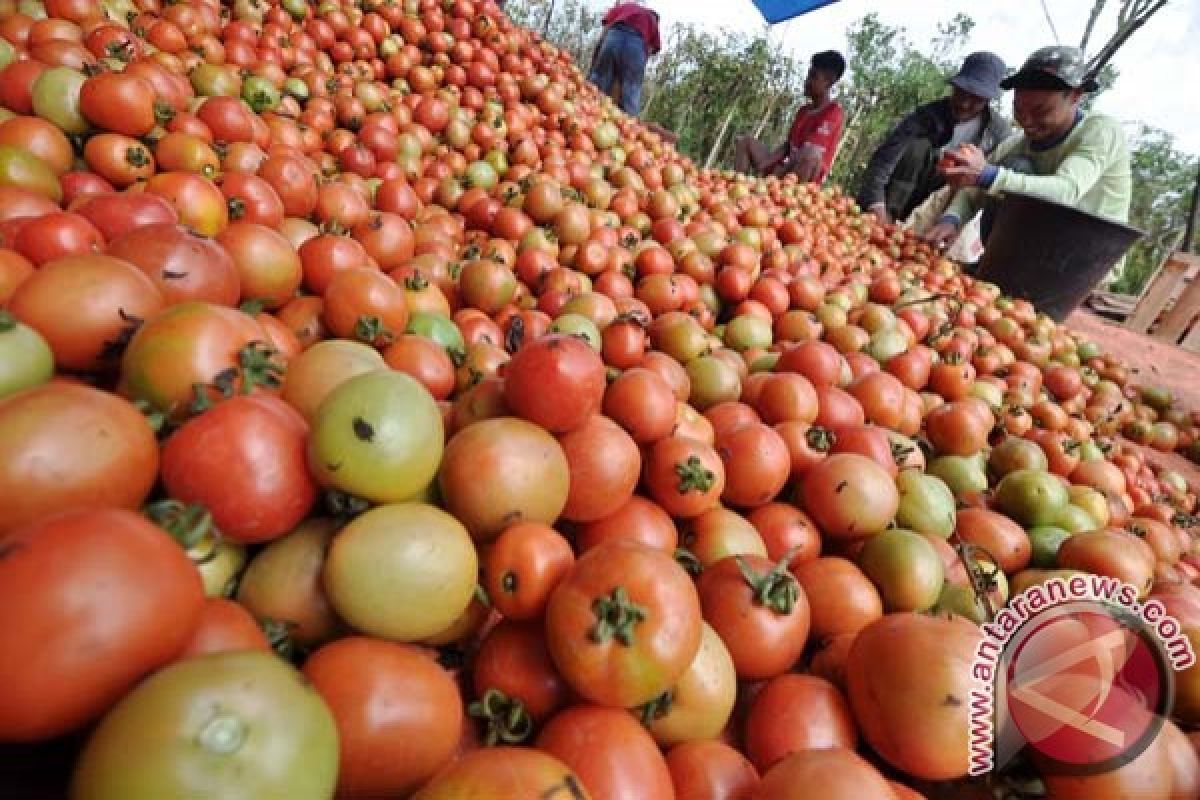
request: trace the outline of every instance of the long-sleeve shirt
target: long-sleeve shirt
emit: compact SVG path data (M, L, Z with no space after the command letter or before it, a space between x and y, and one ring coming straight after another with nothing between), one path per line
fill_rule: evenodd
M1063 140L1046 147L1038 147L1019 132L998 146L991 159L995 165L1012 156L1024 156L1032 160L1037 174L1025 174L1003 167L990 167L985 173L986 188L965 189L958 192L945 213L961 223L972 218L980 208L986 193L1010 192L1027 194L1067 205L1123 223L1128 220L1132 189L1130 155L1123 129L1117 120L1104 114L1092 113L1083 117Z
M927 139L935 149L951 144L956 127L948 96L919 107L896 126L872 156L864 175L858 203L864 209L886 200L888 186L909 142L915 139ZM978 137L970 140L977 145L989 156L999 144L1010 136L1011 130L1006 120L988 108L983 111L982 129ZM935 190L943 184L936 176L931 176L929 191ZM918 205L925 197L913 197L912 207Z
M602 21L605 26L611 26L619 23L623 23L636 31L642 38L650 55L657 54L661 49L661 43L658 22L658 14L635 3L621 3L608 10Z

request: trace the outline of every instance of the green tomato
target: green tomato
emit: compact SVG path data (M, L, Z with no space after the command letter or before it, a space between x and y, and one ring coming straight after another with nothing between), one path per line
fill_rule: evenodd
M258 114L275 110L281 101L281 95L278 89L267 79L256 75L251 75L243 81L241 93L242 99Z
M81 112L79 106L81 88L87 77L81 72L67 67L54 67L44 71L34 82L32 89L32 103L35 114L51 122L68 134L85 134L91 126Z
M693 359L687 363L685 368L690 381L691 392L687 401L698 410L703 411L722 402L735 401L740 397L742 388L740 377L735 369L725 361L715 356L706 355Z
M183 547L201 575L206 597L229 597L238 584L237 579L246 562L246 550L243 544L222 537L213 523L211 514L204 506L197 504L185 504L172 498L151 504L144 509L146 516L169 533Z
M117 702L91 734L75 767L71 792L73 800L163 800L167 798L275 798L293 800L324 800L334 795L339 760L338 737L333 716L324 702L298 671L273 654L256 650L219 653L177 662L153 674Z
M900 473L895 482L901 496L896 518L898 525L923 534L934 535L947 540L955 529L956 517L954 496L947 484L938 477L910 469Z
M1033 567L1046 569L1053 568L1056 564L1058 550L1063 542L1072 535L1069 531L1053 526L1037 526L1029 530L1028 534L1032 549L1031 563Z
M557 317L549 327L549 332L566 334L580 337L596 351L600 353L602 346L602 336L600 330L590 318L577 313L568 312Z
M877 331L870 336L866 350L869 355L881 364L907 351L908 347L908 340L903 333L893 327Z
M1102 460L1106 457L1104 452L1096 442L1090 438L1081 443L1077 454L1082 462L1089 462Z
M468 187L476 187L486 189L490 189L496 185L499 179L497 171L489 162L481 160L472 162L466 169L466 183Z
M927 467L927 473L942 479L955 495L986 491L988 484L982 453L969 456L942 455L932 460Z
M932 608L938 599L945 579L943 562L933 544L919 533L901 528L886 530L867 539L859 555L859 566L878 588L887 611L923 611Z
M434 341L443 346L456 360L465 356L466 346L461 332L449 317L432 312L419 311L410 315L409 321L405 332L421 336Z
M473 599L478 578L478 562L475 545L466 529L456 518L436 507L421 503L407 503L379 506L355 518L334 537L324 568L324 583L332 606L351 627L370 635L401 642L415 642L440 634L458 619Z
M1098 344L1090 341L1085 341L1080 343L1077 349L1078 355L1080 359L1085 361L1101 357L1103 351Z
M281 7L298 22L304 20L309 5L303 0L282 0Z
M45 162L23 148L0 144L0 186L12 186L28 190L58 202L62 201L62 191L59 178Z
M195 92L201 97L221 95L226 96L239 96L241 82L237 74L220 66L206 63L201 63L189 73L189 79Z
M769 372L773 371L782 354L775 352L769 352L759 357L749 366L749 373Z
M771 322L755 315L743 314L730 321L723 332L723 342L729 347L739 352L753 348L765 349L771 345L773 339L772 326Z
M309 96L310 92L306 83L298 78L292 77L285 80L283 88L284 92L289 95L301 100L307 100Z
M996 501L1001 510L1026 527L1034 527L1044 525L1056 525L1069 501L1067 489L1058 477L1046 471L1038 469L1019 469L1005 476L996 488Z
M46 19L48 15L42 0L19 0L17 4L17 9L18 13L24 14L35 20Z
M602 150L606 150L613 147L618 143L620 135L619 130L613 122L609 121L605 121L596 126L592 132L592 140L597 149Z
M42 384L50 379L54 372L53 352L42 336L34 329L18 321L7 311L0 310L0 399L16 392Z
M510 165L507 156L503 151L494 149L488 152L484 159L485 163L489 164L496 173L502 175L509 171Z
M945 613L958 615L979 624L986 622L986 610L970 586L946 583L943 587L933 610L938 613Z
M403 502L416 496L425 489L436 474L442 455L444 439L442 417L435 400L421 384L406 374L392 371L378 371L355 376L333 390L320 405L314 418L308 444L308 457L311 471L322 484L375 503Z
M16 51L12 44L5 39L0 38L0 69L6 67L11 63L16 60Z
M1096 522L1086 510L1077 505L1069 504L1062 508L1051 524L1067 531L1072 534L1095 530L1099 528Z
M976 381L972 385L969 391L970 396L983 400L994 411L1000 410L1004 404L1004 391L994 384L982 381Z

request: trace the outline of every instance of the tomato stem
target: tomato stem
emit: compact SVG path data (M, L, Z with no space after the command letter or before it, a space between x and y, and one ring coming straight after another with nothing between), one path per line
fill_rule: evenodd
M603 644L615 637L619 643L625 646L633 646L635 627L647 618L647 609L631 601L625 588L618 586L607 596L595 598L592 606L597 622L588 633L593 642Z
M692 551L684 547L680 547L675 550L674 555L675 561L681 565L688 574L694 577L698 576L702 573L704 568L702 563Z
M786 553L781 560L766 573L758 574L740 554L734 558L746 582L752 589L755 603L770 609L778 614L787 615L793 611L799 598L799 584L788 568L796 549L794 548Z
M522 701L493 687L485 691L480 699L468 706L468 715L486 722L485 744L490 747L499 744L519 744L528 740L533 733L533 721Z
M186 550L190 551L202 542L206 537L216 533L211 513L204 505L196 503L187 504L175 499L169 498L146 505L142 513L158 526L164 530ZM216 544L214 535L211 547L197 560L194 555L192 560L203 563L215 556Z
M690 491L695 490L701 492L708 492L715 483L715 474L705 466L699 457L694 455L687 458L686 462L675 464L675 471L679 479L677 490L680 494L685 494Z
M0 333L11 331L16 328L17 322L16 318L8 311L0 309Z
M670 711L674 701L674 695L672 690L667 690L636 709L638 716L643 725L647 725L652 722L666 716Z

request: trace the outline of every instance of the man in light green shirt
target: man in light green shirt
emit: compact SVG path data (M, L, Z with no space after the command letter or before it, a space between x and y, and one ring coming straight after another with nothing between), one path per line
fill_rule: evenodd
M1120 122L1100 113L1084 113L1080 107L1085 94L1098 88L1094 80L1087 78L1083 55L1077 48L1056 46L1036 50L1019 71L1000 84L1005 88L1015 88L1014 114L1022 130L996 147L990 164L980 149L965 144L941 166L947 182L960 188L941 220L927 232L926 239L942 247L956 238L964 222L971 220L979 210L985 210L983 237L986 244L990 219L986 209L997 192L1010 192L1026 194L1047 199L1120 222L1127 222L1131 197L1130 153Z

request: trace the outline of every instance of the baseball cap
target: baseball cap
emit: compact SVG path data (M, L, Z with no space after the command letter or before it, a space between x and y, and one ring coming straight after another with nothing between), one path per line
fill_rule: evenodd
M1089 92L1094 91L1098 88L1098 83L1089 74L1083 51L1076 47L1056 45L1041 48L1033 53L1016 73L1001 82L1001 86L1006 89L1082 89Z

